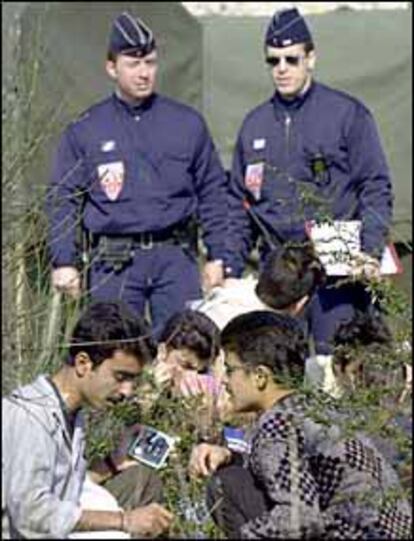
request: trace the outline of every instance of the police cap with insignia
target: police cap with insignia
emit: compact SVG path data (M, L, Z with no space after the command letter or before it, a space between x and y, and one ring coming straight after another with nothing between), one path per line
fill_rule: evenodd
M141 57L147 55L155 49L156 45L153 33L149 27L140 19L131 15L126 12L124 12L116 18L113 23L109 41L108 52L108 57L114 57L119 54Z
M312 37L308 27L304 19L296 8L292 8L278 11L274 14L267 28L265 39L265 45L273 47L284 47L300 43L313 43Z

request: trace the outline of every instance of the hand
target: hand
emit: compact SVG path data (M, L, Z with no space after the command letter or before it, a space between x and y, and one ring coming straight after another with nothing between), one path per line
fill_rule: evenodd
M222 465L228 464L231 460L232 454L230 450L221 446L203 443L193 448L190 459L188 468L189 472L192 477L206 477L212 474Z
M80 276L78 271L75 267L67 266L63 266L53 270L51 275L52 285L56 290L67 294L76 300L81 295Z
M176 386L175 386L178 393L185 397L191 397L199 395L203 395L207 398L210 397L212 398L218 394L219 388L219 384L216 378L210 374L200 374L193 370L186 369L181 371L177 377Z
M167 363L163 361L158 361L154 366L153 371L153 375L155 384L159 387L163 388L172 385L174 368L172 365Z
M151 503L151 504L125 512L124 519L124 523L126 532L138 536L146 536L154 538L169 529L175 516L162 506L156 503Z
M184 370L177 376L177 380L175 386L175 391L180 395L187 398L197 396L201 394L204 394L206 390L203 386L199 375L194 371Z
M203 284L203 290L209 292L213 288L217 286L222 286L224 282L224 274L223 265L222 261L218 260L219 261L213 261L207 262L204 266L202 280Z
M371 280L372 279L379 280L381 277L380 266L380 262L375 258L365 253L362 253L356 256L352 262L353 269L352 270L352 274L355 278L360 277L364 277Z

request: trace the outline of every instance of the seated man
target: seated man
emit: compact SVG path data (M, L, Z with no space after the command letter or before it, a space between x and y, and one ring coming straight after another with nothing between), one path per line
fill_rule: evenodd
M33 382L17 389L2 399L2 526L4 538L66 538L78 532L94 532L114 530L136 536L156 536L168 530L173 518L172 514L160 504L150 502L159 492L159 481L152 472L140 470L137 477L130 462L123 457L108 471L91 472L88 481L108 482L113 470L120 471L121 483L113 487L120 495L127 490L127 484L139 478L143 485L133 495L136 507L129 510L102 510L82 507L81 499L86 477L86 463L83 455L85 440L82 407L106 408L132 395L136 379L140 374L146 361L155 355L155 348L148 337L148 329L141 320L134 317L118 303L101 302L90 305L81 316L73 332L67 357L62 367L53 376L41 375ZM141 503L137 495L138 491L142 496Z
M411 350L406 352L408 357L404 359L402 350L397 348L390 330L382 313L376 310L371 310L366 312L357 311L351 320L343 323L339 326L334 336L335 349L334 358L334 370L343 391L351 390L376 384L381 386L385 392L382 396L383 404L388 410L393 403L398 403L402 392L405 388L405 382L410 366L406 364ZM375 353L382 353L381 357Z
M334 396L339 396L339 391L332 367L332 355L315 354L313 340L308 329L310 320L309 315L315 292L325 283L326 275L324 268L316 254L311 243L301 243L299 244L288 244L271 252L266 259L260 274L256 288L256 294L265 305L273 310L294 316L300 323L305 333L309 338L310 352L306 360L306 380L311 384Z
M411 538L411 511L409 505L398 493L400 487L397 475L369 439L363 435L346 433L341 426L342 413L324 400L300 391L304 370L305 342L293 319L286 315L263 311L238 316L226 326L221 335L227 373L225 380L235 411L258 411L261 415L251 435L251 451L238 462L237 455L224 447L203 443L193 449L188 470L194 476L214 476L210 484L209 508L213 509L213 515L228 537L257 538L283 538L346 539L365 538L376 539Z
M211 439L216 430L217 420L225 417L228 410L228 397L221 382L223 373L222 358L220 351L220 333L218 327L209 317L202 313L187 309L174 315L169 319L161 332L156 363L152 366L155 387L149 384L145 392L142 396L141 404L146 409L153 406L160 397L197 397L194 413L195 430L199 433L199 437L203 439Z
M306 306L310 301L316 289L324 283L326 275L323 267L309 242L300 244L288 244L269 253L260 272L257 285L255 291L260 300L271 309L289 314L293 316L302 317Z
M305 319L304 311L311 299L318 286L323 285L325 278L325 271L314 251L311 243L292 244L292 243L280 247L269 253L261 269L257 281L251 276L242 279L230 278L226 279L224 288L217 288L210 297L201 303L195 303L193 308L206 314L222 329L230 320L238 315L256 310L262 310L269 309L284 312Z
M263 310L267 309L285 313L295 316L303 328L304 332L308 335L309 311L317 288L325 284L326 274L322 264L317 256L311 243L307 242L301 243L290 243L273 250L268 255L259 274L257 283L251 279L241 279L227 278L225 287L214 297L196 308L209 316L222 328L232 319L238 315L256 310ZM332 368L332 355L314 354L313 342L310 336L309 340L311 354L307 355L306 366L306 378L311 384L321 388L326 392L336 397L339 393Z
M155 377L158 383L164 386L168 385L178 393L185 395L191 395L199 393L208 393L212 395L219 393L219 386L214 374L215 365L220 352L220 331L214 322L204 314L191 310L184 310L173 315L164 326L159 339L157 362L155 369Z
M357 312L352 320L339 326L335 334L334 339L336 345L333 366L343 399L358 399L358 396L364 397L367 392L371 392L372 402L381 407L381 425L388 438L381 435L371 435L377 446L396 468L407 487L411 487L412 479L412 453L410 444L412 439L412 402L410 398L412 384L411 379L411 350L406 342L399 348L384 318L379 311L370 310L366 312ZM375 421L370 418L370 425ZM365 413L362 409L361 416Z

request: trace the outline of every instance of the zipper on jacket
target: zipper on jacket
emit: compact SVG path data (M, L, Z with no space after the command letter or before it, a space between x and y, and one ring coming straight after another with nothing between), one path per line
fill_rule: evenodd
M286 153L286 164L288 164L290 151L290 134L291 120L291 116L287 113L285 113L285 119L284 123L285 129L285 133Z
M287 112L285 112L284 129L285 127L285 160L284 169L286 173L287 181L290 187L294 186L290 197L286 198L285 205L287 202L286 210L289 221L292 226L295 221L297 210L294 210L296 206L294 202L298 198L298 187L293 176L291 174L291 136L292 116Z
M285 168L287 179L290 184L293 180L293 179L290 173L290 147L291 131L292 117L286 111L284 125L285 129L285 149L286 153L285 160Z

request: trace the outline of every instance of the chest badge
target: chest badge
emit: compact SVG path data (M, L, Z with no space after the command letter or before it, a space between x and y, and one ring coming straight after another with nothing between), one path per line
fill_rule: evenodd
M260 200L262 187L264 179L264 162L257 162L259 163L248 164L246 169L245 180L245 185L247 189L253 196L256 201Z
M98 165L98 173L100 185L107 197L112 201L117 200L122 190L124 182L125 172L124 162L119 161L117 162L112 162Z
M261 150L265 148L266 144L266 139L262 138L260 139L254 139L253 144L253 149L256 150Z
M329 184L331 180L329 167L326 159L324 155L320 153L317 153L312 156L310 160L310 164L314 182L319 186L325 186Z
M101 147L101 151L104 152L110 152L114 150L115 150L116 144L114 140L110 140L102 142Z

